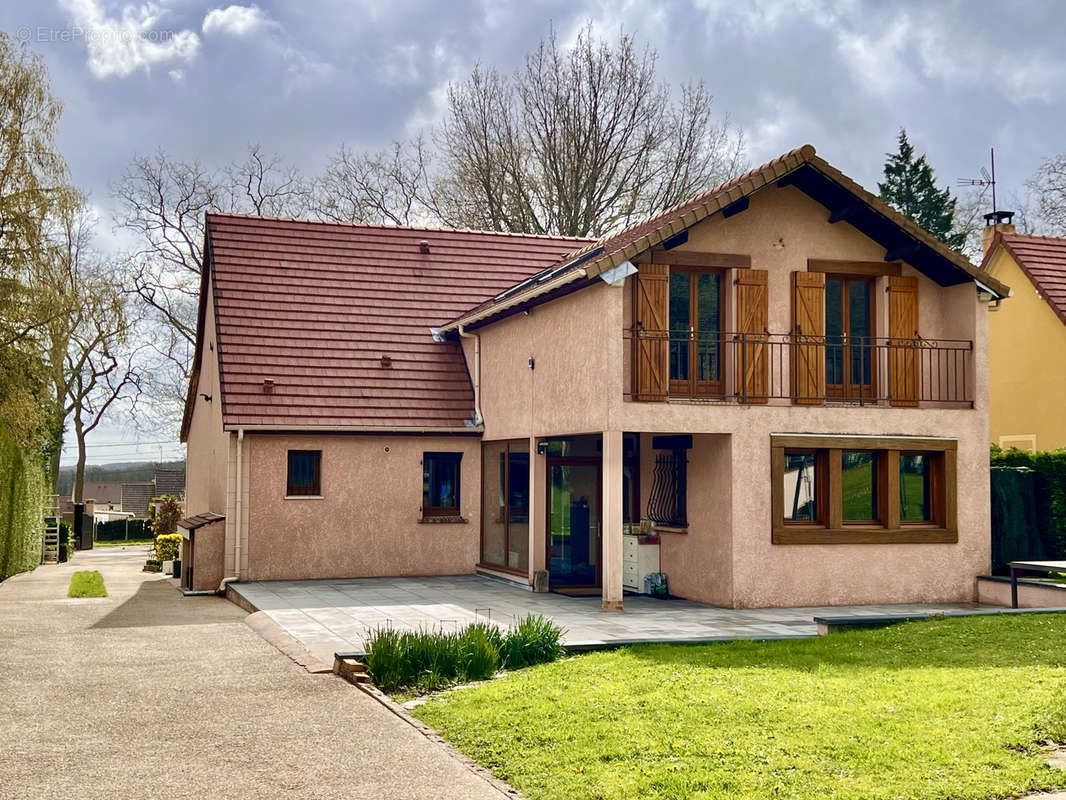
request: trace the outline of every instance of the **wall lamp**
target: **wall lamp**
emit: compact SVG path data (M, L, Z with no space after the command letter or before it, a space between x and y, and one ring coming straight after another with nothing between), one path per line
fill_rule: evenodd
M203 398L206 402L211 402L212 398L212 396L208 394L204 393L200 393L199 396Z

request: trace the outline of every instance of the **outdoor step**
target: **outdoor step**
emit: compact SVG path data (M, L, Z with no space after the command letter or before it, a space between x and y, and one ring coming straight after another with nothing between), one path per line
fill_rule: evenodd
M338 675L353 683L370 683L370 676L367 674L365 665L358 659L351 657L343 657L338 654L335 658L333 672Z

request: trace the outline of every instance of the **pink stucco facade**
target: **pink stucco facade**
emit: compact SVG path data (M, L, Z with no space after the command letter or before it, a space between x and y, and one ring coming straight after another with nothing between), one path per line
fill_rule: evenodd
M596 436L601 455L603 511L600 560L605 608L621 608L621 512L622 433L639 434L640 508L646 505L652 482L652 437L657 434L690 434L687 529L660 533L660 561L673 595L721 606L743 607L915 602L955 602L976 600L976 576L989 569L987 311L971 282L943 288L904 262L902 275L918 277L920 335L974 342L967 367L974 407L859 405L801 406L781 398L759 405L689 400L631 401L630 346L623 333L632 322L632 277L616 287L602 282L477 328L461 342L471 375L477 377L483 429L464 436L380 432L245 432L238 454L238 433L223 430L219 403L196 403L189 433L188 513L213 511L227 515L224 573L251 580L471 573L481 561L482 443L513 440L529 444L528 550L522 571L495 570L525 584L547 565L548 475L538 444L565 436ZM772 542L771 435L806 434L944 438L957 441L957 542L905 544L776 544ZM790 273L807 269L808 259L884 262L886 249L844 222L829 224L826 209L795 188L774 188L752 195L748 210L725 219L717 215L692 227L680 251L750 255L752 267L768 271L768 329L772 334L790 331ZM429 525L421 520L422 454L428 451L462 452L461 522ZM285 496L287 450L322 450L322 497L293 499ZM882 275L874 284L875 335L887 336L886 280ZM205 351L199 391L219 397L215 356ZM723 330L736 329L735 296L728 271L723 282ZM214 340L213 317L208 307L205 344ZM787 375L787 360L772 367Z
M629 400L630 350L622 332L631 322L632 278L620 287L598 284L480 329L482 400L486 440L527 437L533 443L555 437L623 431L641 434L643 502L650 486L650 440L652 434L694 434L688 469L689 524L685 533L661 533L661 563L673 594L721 606L752 607L836 604L970 601L976 598L976 576L989 569L988 464L987 311L972 282L943 288L904 262L902 274L917 276L919 287L919 327L922 337L973 341L970 369L974 407L834 406L798 406L783 398L761 405L698 401L638 402ZM784 433L834 435L936 437L958 440L958 543L947 544L821 544L790 545L772 544L770 436ZM829 224L824 208L794 188L754 195L748 211L726 219L715 217L694 227L679 251L746 254L754 267L768 270L769 331L784 333L791 327L790 272L806 269L808 259L884 262L885 249L845 223ZM534 469L533 512L541 531L531 535L531 563L544 564L543 474ZM880 277L874 288L876 335L887 336L886 278ZM734 294L724 291L723 328L735 321ZM787 375L787 361L772 367ZM622 568L604 558L604 569ZM604 468L605 481L618 477Z

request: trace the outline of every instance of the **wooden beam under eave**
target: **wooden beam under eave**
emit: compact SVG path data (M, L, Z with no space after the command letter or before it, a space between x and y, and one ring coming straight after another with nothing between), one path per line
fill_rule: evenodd
M693 251L666 251L654 249L640 254L631 260L637 263L650 264L660 264L680 266L724 268L751 268L751 256L744 254L733 254Z
M895 246L886 249L886 253L883 259L887 262L897 261L901 260L908 261L920 251L921 245L916 242L911 242Z
M723 218L728 218L747 210L750 205L750 197L745 195L722 209L722 214Z
M856 217L862 211L863 207L855 205L850 205L831 210L828 219L828 223L833 224L844 221L850 221Z

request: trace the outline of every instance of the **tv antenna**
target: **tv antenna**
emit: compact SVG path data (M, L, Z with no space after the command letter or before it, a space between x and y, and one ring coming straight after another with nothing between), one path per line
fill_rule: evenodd
M980 172L981 178L961 178L957 179L957 185L962 186L979 186L983 188L991 187L992 197L992 216L995 216L998 211L996 199L996 189L995 166L994 148L990 148L991 166L991 174L987 168L982 166Z

